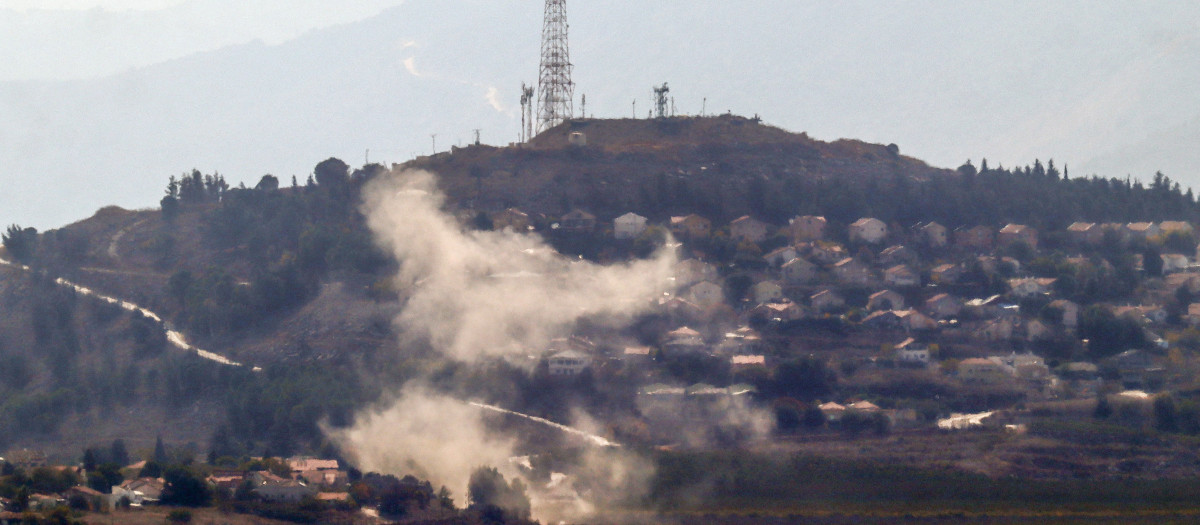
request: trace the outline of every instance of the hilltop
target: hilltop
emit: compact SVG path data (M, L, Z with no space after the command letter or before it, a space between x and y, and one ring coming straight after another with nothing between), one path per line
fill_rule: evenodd
M935 169L918 160L900 155L897 147L846 140L827 143L761 123L758 119L730 115L714 117L675 117L660 119L571 120L536 136L531 142L507 147L471 146L405 163L402 167L427 169L439 174L443 188L459 206L490 210L512 207L557 216L579 207L599 216L614 216L631 210L657 220L675 214L699 213L721 222L746 214L761 215L763 219L786 220L794 205L771 198L770 187L807 187L813 184L863 185L872 180L890 180L898 176L915 182L952 174L949 170ZM571 144L570 135L575 134L584 142Z

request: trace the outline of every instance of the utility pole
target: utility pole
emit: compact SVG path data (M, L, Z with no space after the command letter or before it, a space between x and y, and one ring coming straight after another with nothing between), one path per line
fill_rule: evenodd
M431 153L436 154L437 150L436 145L436 138L437 134L435 133L431 135L433 152Z

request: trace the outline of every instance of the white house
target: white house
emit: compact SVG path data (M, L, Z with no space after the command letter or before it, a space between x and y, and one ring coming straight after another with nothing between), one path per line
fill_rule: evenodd
M782 287L778 284L772 281L763 281L753 285L753 293L755 302L759 304L778 301L783 299Z
M749 216L743 216L731 222L730 227L730 234L733 239L754 242L760 242L766 238L768 228L766 224Z
M899 287L910 286L916 286L920 284L920 276L911 268L903 263L889 268L884 273L884 281L890 285Z
M718 278L718 273L715 267L709 264L694 258L689 258L677 263L674 268L675 285L682 287L701 281L710 281Z
M614 237L618 239L631 239L635 238L646 230L647 224L647 218L632 212L629 212L614 219Z
M849 226L848 230L851 241L857 241L875 244L883 241L887 234L887 226L883 221L873 218L861 218Z
M764 260L769 264L776 267L781 266L785 263L797 257L798 253L797 249L793 246L787 245L771 251L764 255Z
M927 345L917 343L912 337L906 339L895 347L896 356L897 360L903 363L926 365L930 359L930 351Z
M782 275L785 281L792 283L807 283L812 281L816 278L817 272L817 267L805 259L796 257L782 265Z
M723 291L721 286L709 281L702 281L692 286L689 290L689 294L693 302L701 306L710 306L724 301Z
M591 359L588 355L572 350L566 350L552 355L547 359L550 376L576 376L583 372L591 363Z
M868 311L889 310L898 310L905 308L905 301L903 296L898 293L891 290L883 290L872 294L868 298L867 307Z

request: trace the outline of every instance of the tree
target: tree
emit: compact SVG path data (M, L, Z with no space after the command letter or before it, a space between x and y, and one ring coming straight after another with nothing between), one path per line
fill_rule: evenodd
M130 457L123 439L115 439L110 446L109 462L110 461L118 465L128 465L130 462Z
M1153 247L1149 247L1142 252L1143 264L1143 269L1146 275L1159 276L1163 275L1163 269L1164 265L1158 249Z
M177 466L169 468L163 475L164 483L161 500L164 504L195 507L206 506L211 499L212 495L203 477L187 468Z
M1154 421L1154 428L1161 432L1179 432L1179 426L1177 417L1178 413L1174 400L1168 395L1160 395L1155 398L1153 405Z
M279 182L278 178L270 174L265 174L256 185L254 189L261 191L276 191L279 187Z
M492 507L496 507L521 519L528 518L530 511L530 502L524 486L519 480L514 480L511 485L506 482L503 476L493 467L479 467L471 474L468 485L468 498L471 508L485 510Z
M154 450L153 461L160 464L165 464L168 460L166 449L160 433L156 438L155 448Z
M331 157L317 164L314 169L314 175L318 186L326 188L340 188L346 185L349 179L349 166L344 162L339 159Z
M828 395L832 391L836 381L836 377L832 371L828 369L822 361L810 357L802 359L785 361L776 368L774 375L773 390L776 395L787 396L806 401L811 401L819 397Z
M32 259L36 251L38 240L38 233L36 229L31 227L24 228L12 223L0 237L9 254L17 261L28 264Z
M1098 397L1096 406L1093 412L1093 416L1094 418L1103 420L1108 418L1113 414L1113 409L1106 395L1100 394Z

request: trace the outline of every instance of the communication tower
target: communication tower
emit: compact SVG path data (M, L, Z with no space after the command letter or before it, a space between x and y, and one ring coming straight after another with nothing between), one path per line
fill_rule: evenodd
M573 111L573 94L574 84L571 79L572 65L569 58L568 41L568 26L566 18L565 4L566 0L546 0L542 33L538 91L537 95L538 115L537 132L542 132L572 117Z
M655 107L655 116L658 118L664 118L668 116L668 99L666 95L669 91L669 89L666 82L660 86L653 88Z
M534 87L526 85L522 82L520 103L521 105L521 125L520 142L526 142L531 139L533 134L532 130L534 123L533 117L534 93Z

